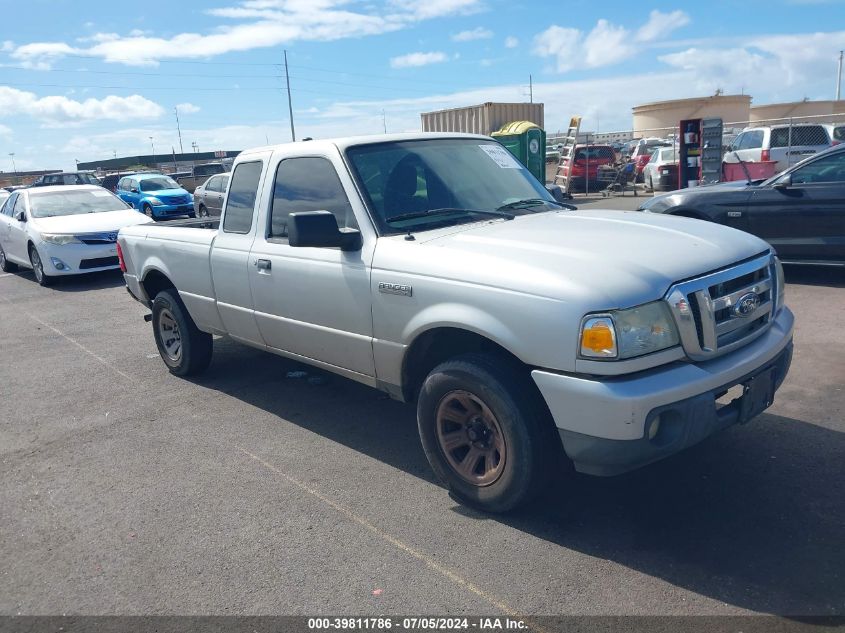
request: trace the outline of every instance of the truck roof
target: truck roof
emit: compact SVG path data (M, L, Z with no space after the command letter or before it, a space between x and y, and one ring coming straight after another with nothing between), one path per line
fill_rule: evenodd
M241 152L239 158L255 153L283 147L288 151L293 147L302 147L304 152L319 146L324 149L330 147L336 147L342 151L352 146L389 142L445 138L461 138L485 140L492 140L487 136L475 134L440 132L413 132L409 133L378 134L343 137L319 140L298 141L293 143L278 144L248 149Z

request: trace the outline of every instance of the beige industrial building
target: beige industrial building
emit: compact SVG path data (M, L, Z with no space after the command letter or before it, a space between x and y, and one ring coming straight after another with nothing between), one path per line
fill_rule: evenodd
M835 119L840 120L845 117L845 100L836 101L832 100L812 101L806 100L796 102L754 105L750 109L749 118L752 123L757 122L785 122L789 119L812 116L839 115Z
M724 95L718 94L712 96L663 101L640 105L633 108L633 121L634 137L664 136L672 132L683 119L716 117L721 118L724 122L749 121L751 105L751 95Z

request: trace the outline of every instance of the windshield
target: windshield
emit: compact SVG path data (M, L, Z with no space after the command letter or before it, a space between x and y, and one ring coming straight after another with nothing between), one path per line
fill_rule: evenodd
M107 190L99 190L53 191L42 193L30 193L29 198L30 210L32 217L39 218L105 212L121 210L128 208L124 202Z
M144 179L140 181L140 190L146 192L158 191L168 189L179 189L180 185L170 177L162 176L159 177Z
M509 214L520 215L559 208L547 190L500 144L480 139L434 139L383 143L352 147L346 151L350 164L365 194L373 217L382 235L430 229L452 224L491 219L490 212L510 203L528 199L535 202L507 210ZM427 216L421 212L450 209L450 213L434 213ZM400 220L392 218L413 215ZM488 212L475 214L473 210Z

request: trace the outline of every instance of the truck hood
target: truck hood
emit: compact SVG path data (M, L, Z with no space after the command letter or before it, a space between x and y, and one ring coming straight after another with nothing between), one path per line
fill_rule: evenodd
M551 212L516 217L513 221L494 221L417 234L417 256L408 262L407 272L426 271L430 274L568 301L581 296L593 309L625 308L661 298L673 283L712 271L769 250L765 242L746 233L716 224L687 218L622 211L591 210L587 211Z
M46 233L69 234L79 234L97 232L107 232L116 231L123 227L151 222L152 219L132 209L114 211L39 218L31 218L31 222L38 231Z

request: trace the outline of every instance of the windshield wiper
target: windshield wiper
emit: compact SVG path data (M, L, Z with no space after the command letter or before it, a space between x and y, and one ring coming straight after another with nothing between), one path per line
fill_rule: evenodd
M483 210L460 208L449 208L447 207L415 212L406 213L394 216L385 220L388 223L425 217L430 216L444 215L457 212L473 213L478 214L499 217L509 220L513 220L515 215L499 210L492 211L490 210Z
M573 210L577 210L576 206L552 200L550 200L539 198L527 198L502 205L496 210L514 209L518 209L527 207L538 206L541 204L552 204L564 209Z

